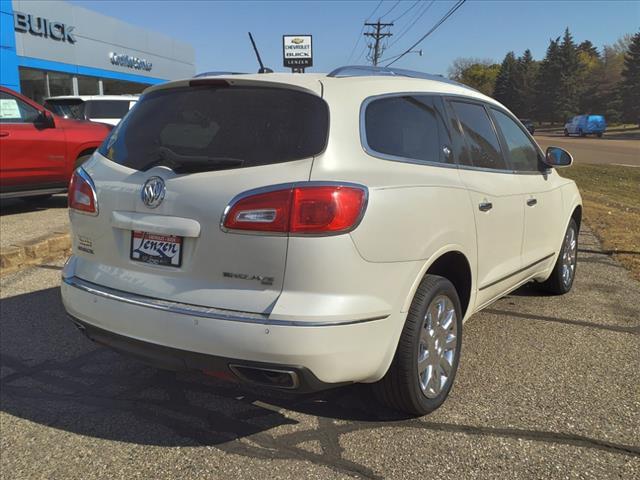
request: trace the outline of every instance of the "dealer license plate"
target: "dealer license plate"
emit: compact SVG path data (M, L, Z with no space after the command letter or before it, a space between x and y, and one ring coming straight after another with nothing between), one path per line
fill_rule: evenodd
M181 265L181 260L183 237L171 235L162 235L139 231L132 231L130 259L150 264L178 267Z

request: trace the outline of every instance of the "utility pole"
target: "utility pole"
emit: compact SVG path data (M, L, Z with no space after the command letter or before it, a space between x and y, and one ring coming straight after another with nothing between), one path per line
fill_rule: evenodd
M379 60L384 50L383 46L381 44L381 40L387 37L392 36L392 33L382 31L383 28L391 27L395 24L391 23L381 23L379 18L376 23L365 23L364 25L376 29L372 32L365 32L364 35L368 37L372 37L374 40L373 46L369 46L373 51L370 55L370 57L374 66L377 66Z

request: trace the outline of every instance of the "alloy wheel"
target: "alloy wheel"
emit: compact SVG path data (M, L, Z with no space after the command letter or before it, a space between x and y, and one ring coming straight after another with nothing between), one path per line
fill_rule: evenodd
M571 286L575 272L577 253L577 241L575 229L570 227L565 236L562 254L562 280L564 287L568 289Z

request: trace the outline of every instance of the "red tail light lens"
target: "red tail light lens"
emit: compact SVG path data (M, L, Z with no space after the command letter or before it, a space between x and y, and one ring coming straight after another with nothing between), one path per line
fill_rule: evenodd
M225 229L300 234L318 234L341 233L348 231L357 226L366 206L366 189L362 187L339 185L311 185L283 189L247 196L232 204L225 215L223 225Z
M71 178L68 190L68 204L69 208L85 213L93 215L97 215L98 211L96 192L95 187L91 178L82 168L78 168L74 173Z

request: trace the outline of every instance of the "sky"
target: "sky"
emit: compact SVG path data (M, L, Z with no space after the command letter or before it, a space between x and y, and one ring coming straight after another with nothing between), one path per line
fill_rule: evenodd
M380 16L385 23L398 19L390 30L393 34L383 58L401 54L423 35L455 4L454 0L421 1L406 13L415 0L330 1L272 1L70 0L70 2L147 29L162 32L178 40L191 44L195 50L197 72L220 70L255 72L258 66L246 32L252 32L266 66L282 72L282 34L313 34L314 66L306 71L327 72L341 65L366 64L365 47L361 33L364 20L376 21ZM423 55L408 54L393 66L445 75L453 60L459 57L489 58L499 63L510 49L519 55L528 47L536 59L543 58L550 39L560 36L568 26L577 43L588 39L599 48L606 44L611 44L627 33L633 34L640 30L640 1L563 1L469 0L415 49L422 49Z

